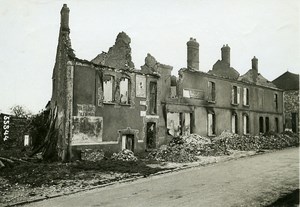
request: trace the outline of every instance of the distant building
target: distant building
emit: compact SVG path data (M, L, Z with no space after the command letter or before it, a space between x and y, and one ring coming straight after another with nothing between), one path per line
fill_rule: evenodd
M293 132L298 133L299 131L299 74L295 74L288 71L287 71L277 78L276 79L272 81L276 86L284 91L284 128L288 130L292 130Z
M27 118L23 118L14 116L9 114L0 113L0 148L4 146L7 147L20 147L26 145L30 145L30 139L29 139L27 126L29 122ZM26 137L24 136L27 135Z
M168 142L172 137L192 133L212 137L219 135L225 130L240 134L250 134L254 135L271 131L281 132L283 128L283 91L264 78L258 71L258 60L255 56L252 60L252 68L245 74L241 76L230 64L230 48L227 44L222 47L221 52L222 59L217 61L208 73L199 71L199 45L195 39L191 38L187 45L187 67L179 70L179 77L171 76L172 67L158 62L154 57L148 54L141 69L136 69L131 59L130 38L123 32L119 33L116 39L115 45L110 48L108 52L103 52L91 61L83 60L76 57L71 47L69 21L69 9L65 4L61 11L61 24L55 64L53 72L53 89L50 108L58 114L56 126L59 132L59 145L64 152L70 146L77 149L88 148L101 148L107 151L118 151L126 148L136 152L156 148Z

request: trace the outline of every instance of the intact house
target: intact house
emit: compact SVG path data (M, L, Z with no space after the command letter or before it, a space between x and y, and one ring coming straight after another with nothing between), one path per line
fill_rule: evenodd
M125 32L119 33L114 44L107 52L103 52L90 61L77 58L71 48L69 21L69 9L65 4L61 11L61 23L55 64L53 72L53 88L50 109L57 112L57 122L55 126L59 133L58 140L62 153L70 149L98 148L111 152L127 149L137 152L153 149L167 143L175 136L184 135L194 133L204 136L214 137L226 130L239 134L250 134L254 135L270 131L282 132L283 128L283 91L267 80L258 71L258 60L254 57L252 61L252 67L245 75L240 75L230 64L230 49L229 45L224 45L221 50L222 59L217 61L208 73L199 70L199 45L196 40L192 38L187 43L187 67L179 70L178 77L171 75L172 67L158 62L154 57L148 54L141 69L136 69L131 59L130 39Z
M287 71L272 81L277 87L285 91L283 92L284 96L284 129L293 131L295 133L299 133L299 74L295 74L288 71Z

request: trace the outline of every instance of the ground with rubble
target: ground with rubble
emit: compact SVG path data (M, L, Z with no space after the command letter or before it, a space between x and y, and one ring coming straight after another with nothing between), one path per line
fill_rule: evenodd
M268 152L275 149L280 149L292 146L297 146L299 142L299 138L295 135L290 133L268 135L268 137L262 136L240 136L226 132L212 140L207 138L196 135L192 135L175 138L167 145L162 146L158 149L146 154L141 155L137 157L131 151L127 150L114 154L108 158L99 152L83 153L83 161L79 161L70 163L45 163L38 159L31 160L15 159L14 163L7 163L6 167L0 169L0 203L8 205L20 202L58 196L68 194L101 186L105 184L127 179L134 178L145 177L165 171L165 172L176 169L180 169L188 167L199 166L235 159L260 153ZM6 153L7 158L11 158L12 154ZM15 153L21 157L22 152Z

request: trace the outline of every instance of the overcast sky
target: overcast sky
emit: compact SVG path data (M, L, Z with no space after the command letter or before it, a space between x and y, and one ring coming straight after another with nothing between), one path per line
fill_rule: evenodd
M173 74L177 74L178 69L186 66L186 43L190 37L196 38L200 45L200 70L206 72L211 69L214 63L221 58L220 49L224 43L231 47L231 65L243 75L251 66L251 60L254 55L259 59L259 72L268 79L272 80L288 70L295 73L300 73L300 42L299 38L300 10L300 0L181 0L153 0L149 1L137 0L74 0L70 1L52 0L0 0L0 24L1 28L0 37L0 112L8 112L10 107L16 104L23 105L34 113L43 109L51 97L51 78L55 59L60 21L60 11L63 4L67 3L70 10L70 25L72 46L78 58L90 60L103 51L107 51L114 44L117 34L122 31L126 32L131 38L132 57L136 68L144 64L144 59L149 52L161 63L173 66Z

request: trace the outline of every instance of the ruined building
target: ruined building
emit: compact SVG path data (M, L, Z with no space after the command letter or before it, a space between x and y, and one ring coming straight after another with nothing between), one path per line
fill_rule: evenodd
M65 4L61 11L61 22L55 66L53 72L53 92L50 106L52 110L57 113L57 122L55 126L59 133L58 142L63 154L71 148L99 148L109 151L119 151L126 148L136 152L156 148L166 143L175 136L193 133L205 136L213 137L220 134L225 130L240 134L256 134L271 131L283 131L283 92L261 75L258 69L258 60L255 56L252 60L252 67L245 75L240 75L230 64L230 46L224 45L221 50L221 59L214 64L212 70L206 73L199 70L199 45L195 39L191 38L187 43L187 67L180 69L177 77L171 75L172 67L160 63L152 56L148 54L141 69L136 69L131 58L130 38L123 32L118 34L115 44L106 52L101 53L91 61L83 60L76 57L71 47L69 21L69 9Z
M296 133L300 132L299 131L299 74L295 74L288 71L278 77L274 80L272 82L279 88L283 90L284 90L284 126L285 130L290 130Z

